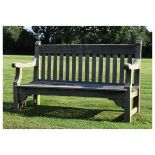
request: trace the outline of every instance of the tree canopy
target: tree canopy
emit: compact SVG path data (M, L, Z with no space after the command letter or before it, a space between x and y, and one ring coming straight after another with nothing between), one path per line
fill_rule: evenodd
M4 26L3 29L3 50L4 54L26 54L24 53L28 54L32 54L32 52L34 49L34 44L36 40L35 36L34 36L33 32L28 31L22 26Z
M46 44L50 43L57 44L98 44L103 44L110 43L108 44L123 43L134 43L138 40L142 40L143 41L144 55L151 55L152 51L152 33L148 31L146 27L144 26L32 26L32 30L27 30L22 26L4 26L3 29L3 49L4 53L9 53L9 51L15 51L16 54L32 54L34 50L34 44L36 40L41 40L43 44L46 43Z
M37 39L39 39L44 43L64 43L68 44L77 43L89 43L87 44L95 43L99 43L97 44L104 43L133 43L137 41L137 40L141 40L143 41L143 45L145 46L151 42L150 33L144 26L32 26L32 30L33 30Z

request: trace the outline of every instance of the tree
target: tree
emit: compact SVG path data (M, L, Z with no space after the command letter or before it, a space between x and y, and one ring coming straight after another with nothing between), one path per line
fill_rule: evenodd
M36 40L34 34L32 32L25 30L23 26L4 26L3 29L3 48L4 54L32 54L32 53L34 50L34 44Z
M143 40L143 44L145 47L147 43L148 44L150 39L148 30L143 26L33 26L32 28L34 32L38 39L39 39L44 43L49 43L50 41L53 43L101 43L132 43L136 41L137 40Z
M23 28L19 26L4 26L3 29L3 50L5 54L7 51L14 51L16 46L16 43L18 40Z
M16 43L16 49L18 52L18 54L32 54L32 53L34 50L34 45L36 40L34 34L32 32L28 31L25 29L23 29L19 37L17 42Z
M49 44L47 43L58 44L105 44L110 43L108 44L123 43L134 43L138 40L142 40L143 42L143 50L145 46L145 55L149 54L151 57L152 49L152 33L148 31L146 27L142 26L32 26L32 28L33 32L25 30L24 27L20 26L7 26L3 27L3 46L4 52L9 51L15 51L19 53L20 54L28 54L33 53L34 49L34 44L35 40L41 40L43 44Z

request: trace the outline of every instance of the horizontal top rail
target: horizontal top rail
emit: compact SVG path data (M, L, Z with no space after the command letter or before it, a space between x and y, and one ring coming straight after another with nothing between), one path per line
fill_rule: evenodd
M99 53L118 54L124 53L133 54L135 53L136 45L137 44L44 44L39 46L39 53Z

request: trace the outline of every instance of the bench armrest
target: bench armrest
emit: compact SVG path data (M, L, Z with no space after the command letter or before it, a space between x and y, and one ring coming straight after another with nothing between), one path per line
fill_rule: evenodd
M35 67L36 65L36 60L35 58L33 62L25 63L12 63L12 67L16 69L16 72L14 80L13 85L20 85L21 84L22 76L22 68L29 67Z
M136 70L140 69L140 59L135 59L133 64L128 63L124 65L124 68L127 70Z
M127 88L131 89L132 88L133 78L133 74L135 70L139 70L140 68L140 59L135 59L133 64L128 64L130 63L125 64L124 67L126 70L126 77L125 84L125 88Z
M36 61L32 61L34 62L24 63L12 63L12 67L15 68L21 68L30 67L34 67L36 65Z

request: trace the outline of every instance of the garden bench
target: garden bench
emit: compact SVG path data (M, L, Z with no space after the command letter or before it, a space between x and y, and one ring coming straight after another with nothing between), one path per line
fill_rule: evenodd
M23 107L26 100L28 96L33 95L35 105L40 105L40 95L80 96L85 97L96 97L107 98L113 101L124 110L124 122L131 122L131 118L135 113L140 112L140 72L141 54L142 44L141 42L133 44L68 44L41 44L40 40L35 43L35 53L34 60L29 63L13 63L12 67L16 68L16 72L15 79L13 83L14 99L14 105L16 109L20 109ZM30 83L26 84L21 84L22 76L22 69L27 67L34 67L33 79Z

